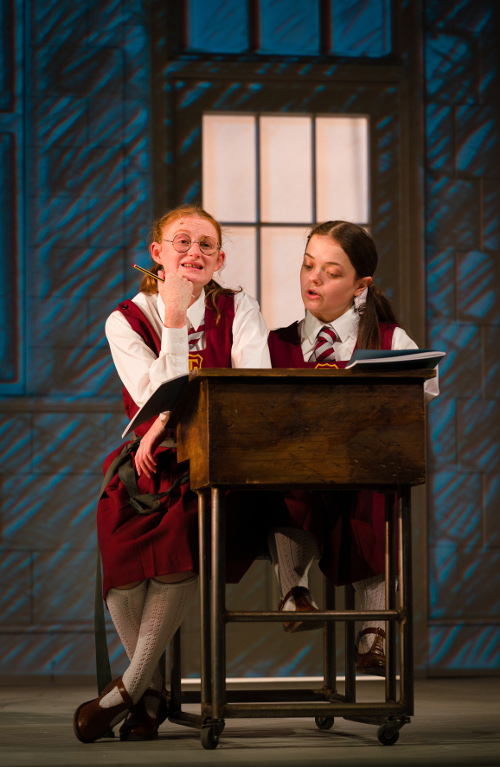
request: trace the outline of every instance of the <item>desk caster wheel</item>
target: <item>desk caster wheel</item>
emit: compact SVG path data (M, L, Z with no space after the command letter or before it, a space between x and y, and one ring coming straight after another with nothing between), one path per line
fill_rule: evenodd
M377 732L377 736L380 743L387 746L394 745L398 741L399 737L399 730L395 730L392 728L385 726L380 726Z
M203 747L208 750L212 750L216 748L219 742L219 732L217 728L213 726L209 725L207 726L203 726L201 733L201 743Z
M334 717L323 717L315 716L315 723L319 730L328 730L333 726L334 722Z

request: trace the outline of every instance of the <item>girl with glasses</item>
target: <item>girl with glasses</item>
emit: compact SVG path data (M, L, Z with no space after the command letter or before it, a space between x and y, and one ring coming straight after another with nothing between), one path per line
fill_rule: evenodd
M104 598L131 664L120 679L110 684L97 699L80 705L74 716L74 732L81 741L92 742L102 737L121 720L120 735L121 740L140 740L156 738L159 725L166 717L163 683L158 667L160 657L185 616L196 592L198 576L198 525L197 496L190 489L185 465L177 464L165 413L138 427L135 433L143 439L132 451L138 494L164 493L159 510L146 514L137 513L125 486L117 474L110 481L98 504L97 525L102 562ZM154 273L161 279L145 276L135 297L119 304L106 323L106 334L116 368L124 387L123 394L127 416L131 418L162 382L187 373L191 367L227 367L270 368L266 326L256 301L242 291L223 289L213 277L225 261L220 224L208 213L195 205L183 205L164 215L154 226L150 247ZM247 495L233 492L228 499L228 581L237 582L264 547L270 525L265 502L251 505ZM106 460L105 469L121 451L120 447ZM238 507L238 515L231 518L232 503Z
M303 320L270 333L269 345L273 367L345 367L355 349L416 349L416 345L399 325L387 298L372 280L379 258L373 240L360 226L344 221L331 221L314 226L309 235L300 272L301 293L306 312ZM336 585L354 583L363 610L385 609L384 551L384 497L370 490L357 493L290 493L286 499L292 527L278 529L270 536L269 544L282 593L281 610L290 610L292 620L284 624L285 631L304 630L317 625L311 622L300 622L300 611L314 611L317 607L308 589L308 571L315 556L320 559L320 567ZM381 675L385 673L384 622L366 621L358 637L357 671ZM427 400L438 394L437 379L430 379L425 385Z

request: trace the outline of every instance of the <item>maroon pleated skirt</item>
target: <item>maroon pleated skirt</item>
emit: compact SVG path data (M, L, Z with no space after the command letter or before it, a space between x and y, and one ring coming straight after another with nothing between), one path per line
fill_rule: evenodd
M103 570L103 591L104 597L109 589L156 576L199 570L198 517L198 496L190 489L189 482L182 483L162 499L160 510L146 515L139 514L130 506L128 493L116 474L108 485L98 505L97 516L97 530ZM267 547L267 535L272 528L283 523L286 509L279 494L254 491L243 492L231 491L226 494L226 554L227 582L238 582L253 562ZM177 464L175 449L159 448L156 453L157 470L150 480L144 475L136 479L140 494L164 492L187 470L187 463ZM123 446L109 455L104 465L104 471L121 451Z

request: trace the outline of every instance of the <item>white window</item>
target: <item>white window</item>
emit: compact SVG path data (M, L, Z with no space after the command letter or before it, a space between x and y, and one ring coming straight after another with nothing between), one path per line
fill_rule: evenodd
M210 113L203 116L203 206L223 225L227 262L218 277L221 283L230 287L242 287L260 301L263 314L270 329L286 325L304 316L299 287L299 271L308 230L313 223L336 219L349 220L369 228L370 222L369 185L369 122L366 116L359 115L247 114Z

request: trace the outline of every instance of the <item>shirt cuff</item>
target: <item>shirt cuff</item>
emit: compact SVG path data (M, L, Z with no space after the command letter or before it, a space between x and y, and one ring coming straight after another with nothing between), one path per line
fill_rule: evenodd
M161 343L161 353L178 354L186 354L188 347L188 336L187 325L182 328L167 328L163 327Z

